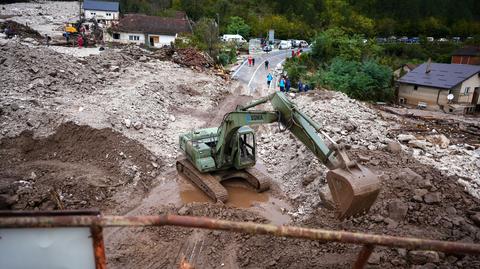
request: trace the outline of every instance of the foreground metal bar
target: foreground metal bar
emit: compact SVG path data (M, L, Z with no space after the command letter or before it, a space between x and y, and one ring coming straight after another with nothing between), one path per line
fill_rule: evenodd
M90 228L91 232L93 241L94 253L96 265L96 269L106 269L106 257L104 245L103 232L103 228L100 226L94 225Z
M359 269L364 268L364 267L368 260L370 256L373 251L374 247L373 245L364 245L358 255L357 259L354 264L353 267L355 269Z
M319 229L314 229L285 226L277 226L265 224L259 224L248 222L237 222L213 219L209 218L171 215L147 216L102 216L58 216L36 217L4 217L0 218L0 228L20 228L43 227L88 227L92 226L111 227L134 226L180 226L185 227L211 229L255 234L259 234L316 240L327 242L337 242L367 245L377 245L398 248L439 251L447 253L453 253L480 254L480 244L476 244L411 238L348 232Z

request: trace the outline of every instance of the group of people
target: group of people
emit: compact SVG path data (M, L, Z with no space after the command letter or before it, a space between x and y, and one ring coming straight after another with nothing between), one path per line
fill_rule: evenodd
M248 58L247 57L248 62L248 66L254 66L255 64L255 58L253 58L250 54Z
M282 92L289 92L291 87L291 82L287 75L281 75L280 79L278 83L279 90ZM306 92L310 90L310 86L308 84L304 84L300 79L298 82L298 92ZM267 78L267 84L269 88L273 80L273 77L271 73L268 73Z

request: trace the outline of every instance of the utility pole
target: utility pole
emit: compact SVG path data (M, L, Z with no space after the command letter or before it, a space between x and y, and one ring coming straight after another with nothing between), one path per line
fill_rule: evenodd
M217 19L217 23L219 31L220 29L220 18L219 13L216 13Z

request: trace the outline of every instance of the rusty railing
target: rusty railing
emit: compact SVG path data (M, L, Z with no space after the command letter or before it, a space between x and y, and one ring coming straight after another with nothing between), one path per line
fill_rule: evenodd
M102 228L111 227L156 226L176 226L219 230L252 234L258 234L315 240L326 242L335 242L364 245L352 268L363 268L376 245L397 248L403 248L411 250L429 250L450 253L459 253L480 255L480 244L465 243L414 238L379 235L342 231L304 228L288 226L278 226L266 224L260 224L249 222L237 222L200 217L169 215L147 216L116 216L88 215L60 215L56 216L48 215L40 216L26 215L20 216L0 214L0 228L36 228L41 227L45 228L62 227L90 227L94 241L94 249L97 262L97 268L106 268L105 255L102 233Z

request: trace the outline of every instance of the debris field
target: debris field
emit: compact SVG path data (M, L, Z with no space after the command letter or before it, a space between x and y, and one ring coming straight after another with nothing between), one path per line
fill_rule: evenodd
M151 52L134 46L111 48L93 55L83 56L38 45L26 36L10 40L0 38L0 210L46 210L99 208L104 214L135 215L173 214L212 217L228 220L256 222L465 242L480 242L480 136L476 135L479 119L449 119L447 124L445 120L417 117L353 100L340 93L318 89L289 97L300 109L319 123L334 141L346 143L349 155L381 176L382 190L370 212L363 216L341 221L321 198L327 170L304 145L287 132L280 132L277 124L255 127L260 166L274 181L272 187L261 200L254 194L244 194L252 202L247 206L234 203L216 204L211 202L175 170L175 162L180 153L177 136L190 130L218 125L224 114L255 98L244 94L239 83L218 75L211 60L200 53L189 50ZM343 268L351 266L361 246L173 227L156 228L117 228L104 230L108 268L177 268L182 257L188 257L197 268ZM480 257L468 255L453 255L430 251L414 251L377 247L369 260L369 268L480 268ZM228 182L240 192L246 191L249 186L238 182ZM449 124L463 128L448 128Z

